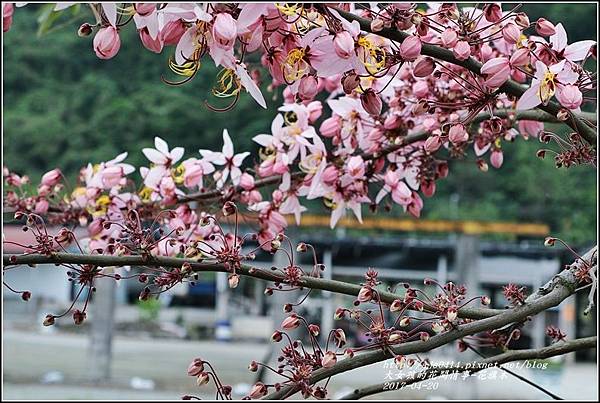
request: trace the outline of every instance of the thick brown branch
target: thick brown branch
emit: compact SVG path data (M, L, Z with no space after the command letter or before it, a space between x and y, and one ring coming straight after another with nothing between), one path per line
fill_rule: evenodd
M49 264L90 264L100 267L125 266L181 267L185 263L189 263L194 271L201 272L229 272L223 265L215 262L200 262L190 259L166 257L157 257L145 258L141 256L117 256L59 253L48 256L40 254L3 255L3 266L12 265ZM306 288L324 290L352 296L357 296L361 288L359 285L335 280L330 280L308 276L302 276L298 285ZM242 265L237 273L246 276L274 282L282 282L282 277L275 272L256 268L249 265ZM464 318L473 319L480 319L490 317L505 311L496 309L465 307L459 310L459 315ZM382 301L389 303L404 296L384 291L379 291Z
M448 366L443 366L425 369L411 376L407 376L397 380L382 383L354 390L353 392L341 398L341 400L356 400L368 396L390 391L398 390L405 386L425 380L434 378L444 374L456 372L469 372L472 374L488 368L494 367L506 363L516 361L534 359L543 359L561 355L576 351L587 349L596 348L597 344L597 336L589 337L561 342L539 349L513 350L491 357L478 361L471 362L464 365Z
M460 66L478 75L481 75L481 63L471 57L465 60L459 60L454 56L453 52L435 45L427 44L423 44L421 53L428 56ZM386 28L377 32L371 31L371 21L340 9L336 9L343 17L350 21L358 21L362 30L400 43L411 34L397 30L398 29ZM596 129L587 125L584 120L577 115L572 113L572 118L564 122L575 130L591 145L595 146L597 139ZM518 98L524 93L527 88L512 80L508 80L499 90L507 94ZM555 102L551 102L546 105L540 105L538 108L554 116L562 109L560 105Z

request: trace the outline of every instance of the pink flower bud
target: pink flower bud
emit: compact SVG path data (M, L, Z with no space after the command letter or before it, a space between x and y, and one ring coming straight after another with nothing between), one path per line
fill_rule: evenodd
M441 145L441 141L439 137L434 135L427 138L424 145L425 150L429 153L433 153L439 149Z
M365 286L360 289L360 290L357 298L359 302L369 302L373 297L373 293L371 287Z
M230 274L228 277L228 284L231 289L235 288L238 286L240 277L238 274Z
M188 376L197 376L202 372L204 371L204 361L199 358L195 358L192 362L188 367L187 372Z
M446 317L448 321L452 322L455 320L456 320L458 314L456 306L452 306L448 308L446 313Z
M521 30L518 28L516 24L508 22L504 27L503 26L502 33L503 37L506 42L510 44L515 44L520 41L519 40L521 35Z
M456 145L462 144L463 143L467 141L469 137L467 132L462 124L459 124L452 126L449 131L449 138L450 142Z
M298 94L301 100L306 101L311 100L317 95L318 91L318 81L316 77L312 75L305 75L300 81L298 89Z
M12 24L14 11L14 7L12 3L4 3L3 1L3 32L7 32L10 28Z
M490 162L493 167L497 168L497 169L501 167L503 163L503 154L501 150L494 149L491 153L490 158Z
M155 53L161 53L163 47L163 43L159 34L154 40L150 35L147 26L138 31L139 33L140 39L145 48Z
M412 35L404 39L400 47L400 54L403 59L407 61L411 61L415 60L420 56L422 47L421 40L416 36Z
M485 82L488 87L494 88L498 88L507 81L510 75L511 67L510 69L509 59L503 57L495 58L488 61L481 67L481 74L483 74L485 78Z
M448 28L442 32L441 37L441 41L443 46L447 48L451 48L455 46L458 40L458 36L457 32L453 29L452 28Z
M538 34L542 36L550 36L555 34L556 32L554 24L544 18L539 18L536 22L535 27Z
M327 351L321 361L321 365L325 368L329 368L335 365L337 361L337 357L336 354L332 351Z
M544 124L541 122L529 120L521 120L518 124L518 128L520 133L526 138L529 136L538 137L539 133L544 130Z
M93 41L93 47L96 54L99 58L104 59L110 59L115 56L118 52L120 48L120 39L117 28L111 25L100 29L96 34Z
M384 29L385 23L382 19L378 18L376 18L371 21L370 26L372 32L378 32Z
M389 114L386 118L384 122L384 128L387 130L393 130L399 127L402 121L402 119L399 115L393 114Z
M156 4L154 3L133 3L136 13L140 15L141 16L145 16L149 15L156 10Z
M347 31L342 31L335 34L333 45L337 56L343 59L348 59L354 52L354 48L355 44L352 35Z
M517 14L515 18L515 23L520 27L523 29L529 28L530 22L529 17L524 13L522 12Z
M296 328L300 325L300 320L297 315L293 314L283 320L281 327L285 330L292 330Z
M210 379L208 373L204 372L202 372L198 374L196 381L197 386L202 386L208 384L208 383Z
M319 129L321 135L325 137L333 137L340 133L341 122L339 116L332 116L323 121Z
M435 68L435 63L432 58L428 57L424 57L415 62L413 69L413 76L420 78L426 77L432 74Z
M251 175L247 173L243 173L240 178L239 186L248 191L253 189L255 185L254 177Z
M360 77L356 74L354 73L350 73L352 74L345 74L341 80L342 88L344 92L344 93L348 94L352 93L352 91L358 87L360 83Z
M237 36L237 31L236 22L234 18L228 13L220 13L216 15L214 21L212 31L216 44L224 48L231 48L233 45Z
M381 114L382 106L382 101L378 94L377 95L373 89L367 89L360 97L362 105L366 112L373 116L378 116Z
M495 23L499 21L502 17L502 11L500 5L495 3L490 3L492 4L487 4L484 8L484 14L485 18L488 22Z
M160 33L160 35L163 41L164 45L176 45L185 32L186 28L183 21L180 19L168 22L163 28Z
M337 347L340 348L346 344L346 337L344 331L341 329L335 329L333 333L333 338Z
M57 184L58 184L62 176L62 172L58 169L54 169L44 174L41 180L41 184L45 186L52 187Z
M36 202L34 210L35 213L42 215L46 214L49 208L49 202L45 199L41 199Z
M458 41L454 47L453 49L453 53L455 57L459 60L464 60L468 59L471 53L471 48L468 42L464 41Z
M566 85L562 87L564 88L558 90L556 94L557 98L561 105L568 109L576 109L580 107L583 101L582 94L578 87L574 85Z
M266 395L268 390L265 384L261 382L256 382L258 383L254 384L248 396L252 399L258 399Z
M529 64L530 58L530 54L529 49L528 49L524 47L523 48L517 49L512 55L510 59L510 64L513 66L520 67L525 66Z
M428 82L426 81L417 81L413 86L413 91L414 95L418 98L425 98L429 92L430 91Z
M309 115L309 123L313 123L317 120L319 119L322 114L323 106L321 102L319 101L312 101L314 102L310 102L307 106L307 108Z

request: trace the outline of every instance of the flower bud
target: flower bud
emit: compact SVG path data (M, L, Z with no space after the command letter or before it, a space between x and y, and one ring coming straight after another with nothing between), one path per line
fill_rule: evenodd
M31 296L31 292L29 291L25 291L21 293L21 296L22 300L26 301L30 300Z
M224 216L229 216L235 213L236 211L236 207L234 203L230 201L228 201L223 205L222 212Z
M500 5L495 3L493 3L485 5L484 10L483 8L485 18L488 22L495 23L501 20L502 16L502 11Z
M197 358L192 361L188 367L187 372L188 376L197 376L202 372L204 371L204 361L199 358Z
M506 42L510 44L515 44L520 41L521 31L516 24L508 22L504 27L503 26L502 33L503 37Z
M55 169L48 172L43 175L41 180L41 184L45 186L52 187L59 183L60 179L61 179L62 175L61 171L59 169Z
M501 167L503 163L503 154L501 150L495 149L491 152L490 158L490 162L493 167L497 169Z
M401 310L403 306L402 300L396 299L390 305L390 310L391 312L395 312Z
M258 368L258 363L256 361L252 361L249 365L248 367L249 371L253 372L257 372Z
M419 335L421 341L426 341L428 340L430 336L429 333L425 332L420 332Z
M424 57L416 61L413 67L413 76L420 78L426 77L432 74L435 68L435 63L433 59L429 57Z
M77 32L78 36L82 37L86 37L90 35L93 32L92 27L89 23L83 23L79 28Z
M201 386L205 385L209 382L209 378L208 373L204 372L201 372L197 377L196 384L197 382L197 386Z
M281 325L281 327L285 330L292 330L297 328L300 324L300 320L296 314L293 314L288 317L284 319Z
M308 327L309 330L312 335L316 337L319 335L320 331L320 329L318 325L314 324L310 324Z
M336 32L333 42L334 49L337 56L343 59L348 59L354 52L354 40L351 34L347 31L342 31L337 33Z
M378 32L384 29L385 23L382 19L378 18L376 18L371 21L370 26L372 32Z
M344 92L344 93L349 94L351 93L359 86L360 82L360 78L357 74L353 73L349 73L344 75L341 80L342 88Z
M456 145L462 144L463 143L467 141L469 137L467 132L462 124L456 124L451 127L448 134L450 142Z
M362 105L366 112L373 116L378 116L381 114L382 106L382 101L378 94L377 95L373 89L367 89L360 97Z
M337 360L337 357L335 353L331 351L327 351L321 361L321 365L325 368L329 368L336 364Z
M557 238L551 237L547 237L544 242L544 246L549 247L550 247L554 246L556 239Z
M535 27L538 34L542 36L551 36L555 34L556 32L554 24L544 18L539 18L536 22Z
M302 101L307 101L312 100L316 96L318 92L318 81L316 77L312 75L307 75L302 77L299 84L298 91L298 95Z
M272 341L276 342L280 342L282 339L282 333L278 330L277 330L272 334L271 339Z
M55 322L55 316L50 314L47 314L44 319L43 324L45 326L50 326L54 324Z
M402 58L406 61L411 61L416 60L421 53L422 46L420 38L416 36L412 35L404 39L400 47L400 54Z
M238 274L230 274L228 277L228 284L231 289L235 288L238 286L240 277Z
M85 319L86 317L86 313L82 311L78 310L75 310L73 314L73 319L75 324L78 325L82 323Z
M488 296L482 296L481 299L481 304L486 306L490 305L491 301L490 297Z
M468 42L466 41L458 41L454 47L453 49L453 53L455 57L459 60L464 60L468 59L471 54L471 48Z
M96 54L99 58L104 59L110 59L115 56L118 52L121 44L120 39L117 28L111 25L101 28L96 34L93 41L93 47Z

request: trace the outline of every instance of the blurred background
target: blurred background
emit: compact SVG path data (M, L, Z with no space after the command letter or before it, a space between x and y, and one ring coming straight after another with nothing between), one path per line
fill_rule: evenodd
M101 283L86 324L76 327L65 320L50 329L40 326L44 315L70 305L75 294L63 270L41 267L12 271L4 276L11 285L32 290L33 298L27 304L3 292L3 373L5 398L106 399L176 399L187 393L205 395L184 372L192 358L199 356L215 364L223 381L235 385L234 393L242 396L257 378L245 368L252 359L268 361L277 356L267 339L283 318L281 297L264 297L265 283L243 280L233 294L227 290L225 277L205 274L194 287L178 286L157 301L138 302L139 286L130 281L118 287ZM129 162L137 166L146 162L140 149L151 146L156 134L173 146L184 146L189 157L200 148L221 149L223 127L230 131L237 151L258 151L251 136L268 132L282 95L264 90L270 109L262 110L245 94L230 113L214 113L204 106L218 72L208 60L193 82L173 88L160 81L161 75L170 78L167 61L173 49L168 47L159 56L143 48L132 23L121 31L122 50L110 61L99 60L92 51L92 38L77 37L77 26L91 19L88 8L76 6L57 16L47 5L30 5L15 10L13 27L4 36L3 164L19 174L28 174L35 184L43 173L58 166L72 180L87 162L105 161L127 150ZM500 287L511 281L535 290L573 258L558 248L543 248L543 239L552 233L582 251L596 242L597 171L587 166L556 170L552 160L535 158L540 142L519 140L503 145L506 160L501 169L480 173L472 157L464 161L451 161L449 177L438 182L436 196L426 200L421 220L410 219L398 208L366 216L365 226L347 218L335 231L328 230L327 208L315 204L299 228L289 227L292 239L312 243L334 279L360 282L365 269L373 266L388 285L403 281L417 282L425 277L467 284L473 290L489 294L496 308L506 305ZM563 397L591 398L595 396L596 351L555 359L547 370L523 369L519 371ZM540 392L515 380L466 379L470 387L456 387L456 381L440 381L438 389L411 389L380 395L384 398L544 398ZM544 333L545 325L556 324L572 338L596 334L596 312L583 317L586 296L574 297L528 324L518 346L538 347L548 343ZM524 4L523 8L532 21L541 16L565 26L570 42L596 38L596 4ZM351 305L352 299L315 292L303 306L306 314L325 329L342 325L355 345L365 342L363 333L348 323L331 323L334 307ZM358 386L385 381L387 370L380 364L345 374L331 384L335 398ZM465 360L452 345L436 351L431 358ZM2 230L8 239L25 236L5 215ZM266 253L257 259L264 268L279 263Z

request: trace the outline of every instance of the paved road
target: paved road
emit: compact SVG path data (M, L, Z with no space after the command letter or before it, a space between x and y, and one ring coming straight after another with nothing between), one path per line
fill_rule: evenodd
M89 364L86 356L88 339L83 335L23 332L7 329L3 335L4 399L116 399L120 400L135 399L141 400L178 399L184 394L200 394L193 378L187 377L185 371L192 358L198 356L208 360L215 365L224 382L234 385L242 383L253 383L253 374L248 372L245 367L252 359L261 359L267 351L267 345L255 343L234 343L228 344L209 341L196 341L141 339L116 337L114 345L113 378L110 385L99 387L86 386L86 372ZM379 396L386 399L408 398L419 399L435 398L530 399L543 399L547 397L528 385L512 378L503 379L497 374L495 379L441 380L427 388L389 392ZM597 399L596 364L578 364L565 367L561 373L549 371L533 371L523 368L516 371L543 384L561 397L575 399ZM390 380L390 370L382 362L339 375L329 385L334 398L357 387ZM129 388L129 382L133 376L154 380L157 388L153 391L140 391ZM50 371L61 371L64 375L64 383L60 385L40 385L39 380ZM211 397L200 390L202 397Z

